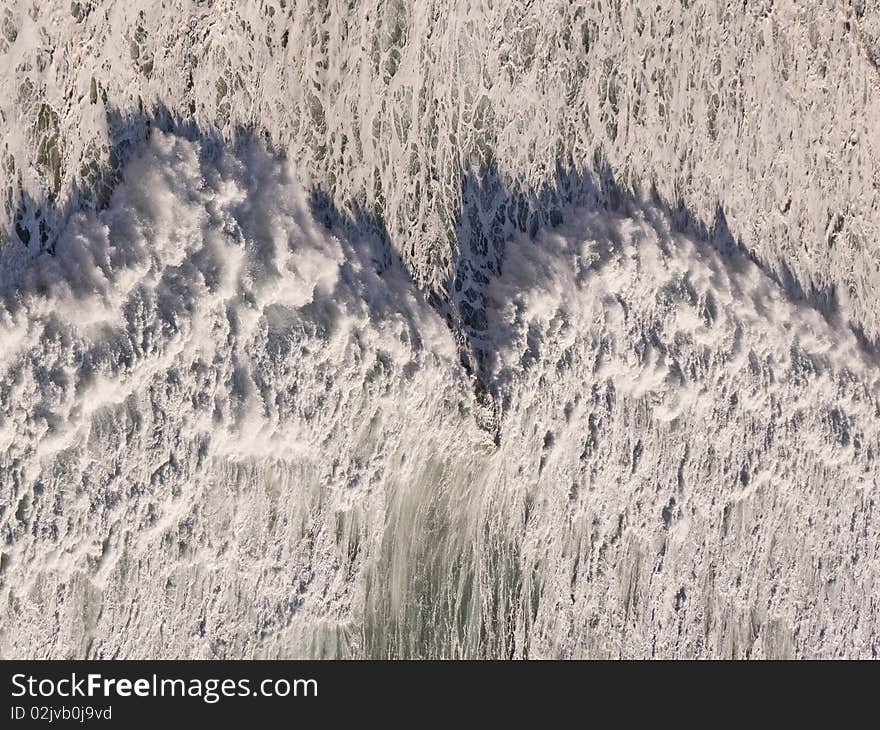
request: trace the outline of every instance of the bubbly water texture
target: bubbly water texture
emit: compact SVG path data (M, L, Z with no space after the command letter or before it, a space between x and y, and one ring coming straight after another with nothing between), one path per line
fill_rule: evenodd
M624 215L597 209L571 209L564 225L508 241L503 272L488 285L486 377L494 384L502 414L498 447L475 423L476 397L450 328L376 236L336 235L315 221L293 169L253 142L221 150L157 130L130 163L106 210L74 214L51 255L18 259L6 248L4 297L0 313L0 460L3 545L0 596L3 656L110 657L449 656L535 657L872 655L877 646L878 526L875 510L880 368L849 330L794 302L756 265L673 231L666 212L647 206Z
M139 135L139 124L114 123L107 111L137 115L158 105L229 137L242 125L263 131L295 160L304 183L319 183L339 205L362 204L386 222L392 241L420 285L444 292L454 272L461 169L494 165L507 182L532 190L554 184L558 164L593 169L597 156L607 160L620 182L645 190L654 184L666 201L683 205L710 226L720 204L736 238L785 280L814 297L839 303L872 340L880 336L880 260L876 242L880 236L880 5L877 0L759 0L737 3L718 0L659 0L649 3L614 0L164 0L0 0L0 168L5 174L5 231L15 236L15 215L32 248L52 237L52 220L41 229L33 214L48 197L65 213L82 205L101 205L119 158L119 144Z
M880 238L880 12L876 0L807 2L422 0L0 1L0 657L698 657L875 656L880 647L877 491Z

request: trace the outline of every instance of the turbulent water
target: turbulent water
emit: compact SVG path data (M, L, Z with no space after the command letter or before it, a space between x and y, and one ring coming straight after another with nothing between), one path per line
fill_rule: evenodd
M877 354L877 138L880 15L872 3L721 3L315 2L15 3L0 6L0 107L5 234L0 249L0 657L871 657L880 649L880 516L875 513L880 450L880 358Z

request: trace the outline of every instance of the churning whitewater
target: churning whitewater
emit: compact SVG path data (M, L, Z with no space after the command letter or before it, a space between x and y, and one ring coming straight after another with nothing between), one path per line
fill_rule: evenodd
M880 518L877 509L880 439L880 0L654 0L75 0L0 0L0 658L504 657L873 657L880 652Z
M50 251L33 257L15 242L0 249L0 476L0 653L5 657L704 657L871 656L877 643L878 540L874 493L878 477L880 366L847 326L788 295L763 269L739 253L719 253L698 236L679 232L663 207L646 198L618 208L572 207L552 226L507 237L498 273L485 285L478 371L468 364L448 312L428 301L380 232L323 214L302 188L294 160L283 160L254 139L224 146L155 129L132 155L105 209L73 213Z

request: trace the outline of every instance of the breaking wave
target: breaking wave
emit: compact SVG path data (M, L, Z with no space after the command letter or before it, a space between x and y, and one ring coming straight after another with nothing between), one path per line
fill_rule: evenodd
M765 271L737 252L721 253L698 236L682 233L656 201L635 199L616 209L571 205L540 229L509 233L479 288L479 321L461 324L458 310L424 296L378 226L338 212L302 189L295 161L281 160L252 139L219 146L156 129L135 151L104 210L74 213L49 252L34 257L14 241L0 250L0 651L7 657L567 657L872 655L876 650L877 552L878 365L845 325L788 295Z

